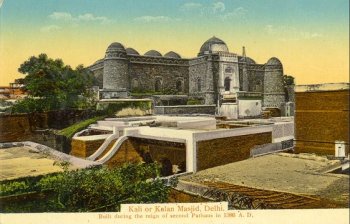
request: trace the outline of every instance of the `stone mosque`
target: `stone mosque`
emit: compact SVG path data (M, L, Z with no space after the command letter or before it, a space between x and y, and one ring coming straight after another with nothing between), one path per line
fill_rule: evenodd
M159 52L155 50L149 50L144 55L140 55L139 52L132 48L126 48L123 44L116 42L109 45L103 58L97 61L92 65L88 67L94 74L99 83L100 99L124 98L135 92L140 93L159 95L184 95L191 99L195 99L205 105L221 105L223 103L234 103L239 99L260 99L259 102L253 102L257 105L260 102L262 108L275 108L282 109L288 97L286 95L283 80L283 66L279 59L275 57L270 58L265 64L259 64L245 54L245 48L243 47L242 55L230 52L225 42L214 36L203 43L196 57L192 58L182 58L178 53L171 51L163 55Z

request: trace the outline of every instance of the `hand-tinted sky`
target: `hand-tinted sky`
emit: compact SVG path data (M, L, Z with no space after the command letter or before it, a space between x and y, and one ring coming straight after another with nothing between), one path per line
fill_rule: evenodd
M16 71L20 64L30 56L46 53L53 58L62 58L65 63L74 66L80 64L89 65L103 56L106 48L112 42L121 42L127 47L132 47L142 53L154 48L164 54L172 49L184 57L195 57L202 43L214 35L224 40L227 44L231 52L241 54L242 46L246 46L247 54L259 63L264 63L272 56L278 57L284 65L284 72L296 77L297 84L306 84L328 82L349 82L349 0L341 0L210 0L197 1L173 0L19 0L4 0L0 10L0 69L1 85L7 85L15 78L24 77Z

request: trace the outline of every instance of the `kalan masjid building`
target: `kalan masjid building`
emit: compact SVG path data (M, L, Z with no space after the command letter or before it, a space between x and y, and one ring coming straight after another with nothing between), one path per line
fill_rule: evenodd
M280 60L275 57L270 58L265 64L258 64L251 58L246 56L244 46L242 55L230 52L225 42L214 36L203 43L196 57L192 58L182 58L178 53L171 51L163 55L155 50L149 50L142 56L134 48L126 48L123 44L116 42L109 45L103 58L88 67L94 74L99 83L100 99L126 98L132 93L162 95L185 96L189 99L194 99L205 105L218 105L223 115L245 113L245 117L254 116L261 113L261 108L274 108L283 111L287 101L292 101L288 95L283 82L283 66Z

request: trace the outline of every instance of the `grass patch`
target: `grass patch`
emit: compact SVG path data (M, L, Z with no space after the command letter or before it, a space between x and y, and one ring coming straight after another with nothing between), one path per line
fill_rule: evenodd
M97 116L74 124L68 127L63 129L58 132L59 135L63 135L68 138L71 139L75 133L80 131L84 129L91 124L95 123L96 122L105 118L107 116Z
M203 104L201 100L197 99L190 99L187 101L187 105L202 105Z

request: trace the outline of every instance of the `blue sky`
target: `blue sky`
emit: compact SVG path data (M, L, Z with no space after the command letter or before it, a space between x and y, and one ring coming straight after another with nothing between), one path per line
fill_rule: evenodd
M49 56L62 58L68 64L76 65L81 63L87 65L100 58L111 41L119 41L142 52L152 49L156 49L160 51L177 51L185 57L192 57L196 55L201 44L207 39L214 35L224 40L233 52L240 53L243 45L247 47L247 53L262 64L272 56L278 56L285 65L286 73L292 73L303 83L316 82L317 78L303 79L311 73L313 78L316 74L326 77L325 81L331 81L329 74L337 74L341 80L346 80L348 75L349 21L349 0L192 0L47 0L5 0L2 4L0 11L0 57L5 58L0 67L0 75L7 78L5 82L19 76L17 69L20 63L30 56L43 52L49 53ZM312 65L315 61L323 64L323 68Z

